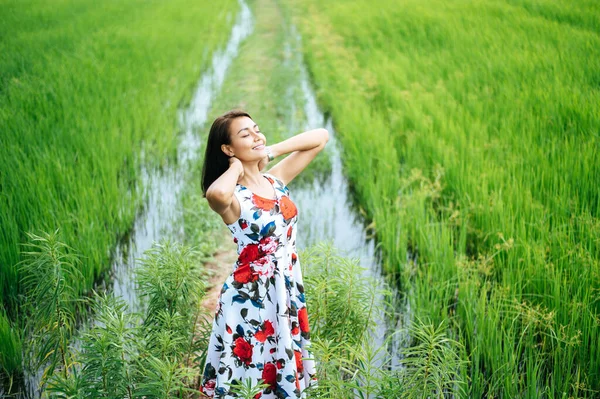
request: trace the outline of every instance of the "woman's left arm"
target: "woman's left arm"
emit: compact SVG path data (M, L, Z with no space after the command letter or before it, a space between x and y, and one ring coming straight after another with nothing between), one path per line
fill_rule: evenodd
M269 170L269 173L277 177L286 185L296 177L315 157L325 146L329 138L329 134L327 130L323 128L319 128L301 133L269 147L274 158L286 154L291 153L289 156L277 163L274 167Z

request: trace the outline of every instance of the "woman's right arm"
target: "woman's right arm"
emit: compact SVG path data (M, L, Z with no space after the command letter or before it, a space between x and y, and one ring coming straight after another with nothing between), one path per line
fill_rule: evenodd
M220 215L227 224L236 221L240 213L239 202L234 199L234 191L239 178L243 176L244 170L240 161L233 156L230 160L229 168L217 179L211 184L206 192L206 197L211 208Z

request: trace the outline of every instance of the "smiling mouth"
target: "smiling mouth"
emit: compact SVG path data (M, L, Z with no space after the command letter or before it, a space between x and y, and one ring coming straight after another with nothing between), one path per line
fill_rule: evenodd
M253 150L259 150L264 149L264 144L259 144L261 145L258 145L254 147L253 146Z

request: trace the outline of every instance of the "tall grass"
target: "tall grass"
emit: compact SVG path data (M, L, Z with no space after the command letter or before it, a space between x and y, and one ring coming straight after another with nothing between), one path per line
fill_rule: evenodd
M378 296L390 297L384 288L378 286L374 279L365 277L364 269L358 264L358 260L345 258L329 245L319 244L304 251L301 255L311 327L311 347L317 363L318 387L309 390L309 397L346 398L442 398L446 395L458 395L464 391L465 379L462 375L466 364L460 358L464 348L447 334L447 327L443 322L436 326L429 320L425 321L417 320L409 326L407 332L412 338L401 351L400 366L397 370L390 370L392 356L387 350L390 337L380 346L375 345L373 338L382 309L377 307L391 305L386 300L379 302L374 300Z
M598 75L600 68L600 12L594 1L577 2L532 0L475 2L414 1L398 2L387 1L323 2L304 0L288 3L303 34L306 56L322 104L332 113L344 150L345 167L359 201L373 221L389 273L400 273L416 317L429 316L435 324L447 319L465 347L470 364L465 372L470 382L465 394L471 397L495 396L590 397L600 392L600 324L598 294L600 287L599 157L600 95Z
M81 338L79 348L73 348L67 340L73 323L69 322L70 308L64 304L76 297L68 286L67 272L74 270L74 260L62 255L66 246L56 239L56 235L35 238L38 251L33 251L22 267L35 268L40 276L39 287L30 291L26 304L37 311L30 314L33 337L39 337L40 344L27 353L46 366L41 387L41 396L63 398L71 397L88 398L181 397L195 391L197 372L192 367L202 355L208 344L206 332L211 325L200 304L204 294L204 280L200 278L201 266L196 260L198 256L191 248L165 241L154 245L141 259L137 277L139 296L147 298L148 306L143 315L129 313L123 300L106 295L96 295L89 300L97 321ZM48 286L56 286L56 290L47 290Z
M79 268L82 278L68 282L77 293L85 292L108 266L112 247L129 229L142 200L139 171L141 162L158 167L175 154L178 129L177 110L188 99L201 72L208 64L213 50L225 41L238 6L234 0L214 3L179 0L165 2L127 1L104 1L101 6L91 0L64 0L49 2L33 0L24 4L19 1L4 1L1 6L0 44L0 234L0 297L10 319L17 317L20 276L16 265L22 258L18 244L26 241L26 232L61 230L64 241L79 249L85 258ZM2 339L0 350L5 357L11 350ZM8 323L2 312L2 325Z

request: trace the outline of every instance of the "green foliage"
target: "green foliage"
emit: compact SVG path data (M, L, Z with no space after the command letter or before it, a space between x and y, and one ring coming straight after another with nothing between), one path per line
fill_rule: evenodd
M303 0L285 2L303 36L304 52L322 104L331 114L344 149L344 166L360 203L372 221L388 272L400 275L415 315L438 326L444 319L455 337L464 347L469 383L465 388L467 397L592 396L600 389L600 341L598 294L600 287L600 250L598 245L600 200L597 181L600 174L597 127L600 123L598 80L600 37L591 27L600 20L597 4L589 0L573 4L567 1L523 0L496 2L426 0L397 2L387 0L346 2Z
M248 378L241 381L237 380L232 381L231 386L231 392L241 399L254 399L256 395L260 393L263 389L269 386L268 384L260 384L252 385L252 378Z
M83 382L83 392L79 393L81 397L132 398L133 383L135 368L131 361L136 358L138 351L138 345L139 333L137 328L132 327L136 321L134 316L126 313L126 306L123 301L115 299L114 297L97 295L92 303L97 324L82 338L82 350L78 362L82 365L81 378ZM58 391L58 386L54 386L54 392ZM72 377L77 380L78 375Z
M422 397L433 397L444 398L448 393L455 397L465 393L461 386L466 382L461 380L460 367L465 363L460 360L459 352L461 348L459 343L446 336L445 332L446 328L443 321L438 327L418 321L409 328L409 333L415 342L414 345L404 350L402 363L405 368L401 378L407 398Z
M21 369L22 355L22 338L21 333L10 321L1 305L0 308L0 375L4 374L10 378L17 371Z
M301 253L311 329L311 350L317 362L318 387L309 388L310 397L345 398L376 398L389 399L401 397L411 398L457 396L464 394L464 361L460 360L464 348L456 341L447 336L447 328L443 322L437 326L417 320L405 331L397 331L413 338L401 350L400 366L391 371L392 356L388 351L390 336L378 347L373 338L374 329L378 321L377 317L383 310L373 306L376 295L388 298L386 289L377 286L372 278L366 277L364 268L360 267L357 260L344 258L331 245L319 244Z
M204 335L198 334L198 330L207 330L210 324L202 317L202 311L199 305L204 293L204 286L200 276L199 264L192 262L197 255L190 248L167 242L157 243L146 253L140 263L138 277L140 296L148 299L148 306L144 316L128 313L125 303L120 299L105 295L97 295L90 301L97 321L81 339L81 350L73 355L75 366L53 375L45 392L49 397L64 398L163 398L188 396L193 391L198 368L193 366L195 356L201 356L207 345Z
M302 253L304 278L306 287L306 294L310 302L311 328L313 336L326 338L334 342L343 342L351 345L361 343L366 334L372 332L375 325L373 317L383 310L377 308L375 299L378 294L375 280L366 276L365 270L358 264L357 260L345 258L338 254L332 246L327 244L318 244L308 249Z
M94 282L109 266L113 247L130 230L142 200L144 187L140 184L140 165L160 166L174 157L180 129L176 112L187 102L202 71L209 65L213 51L228 38L229 15L237 13L236 0L226 0L218 3L181 0L162 2L106 0L100 8L94 0L29 1L25 7L19 0L2 1L0 57L0 204L0 300L13 322L19 310L20 278L16 265L22 258L18 244L27 240L26 232L37 229L48 231L60 228L64 241L77 248L87 261L79 265L82 278L69 282L79 294L90 290Z
M44 365L45 369L44 377L51 375L56 367L60 366L65 371L72 366L68 345L75 328L77 306L79 294L71 283L82 278L78 267L81 259L67 245L60 241L58 231L51 233L43 233L39 236L28 232L29 242L23 245L30 250L23 252L24 259L19 265L23 277L22 282L26 295L26 310L28 329L31 333L28 345L29 360L34 370Z

